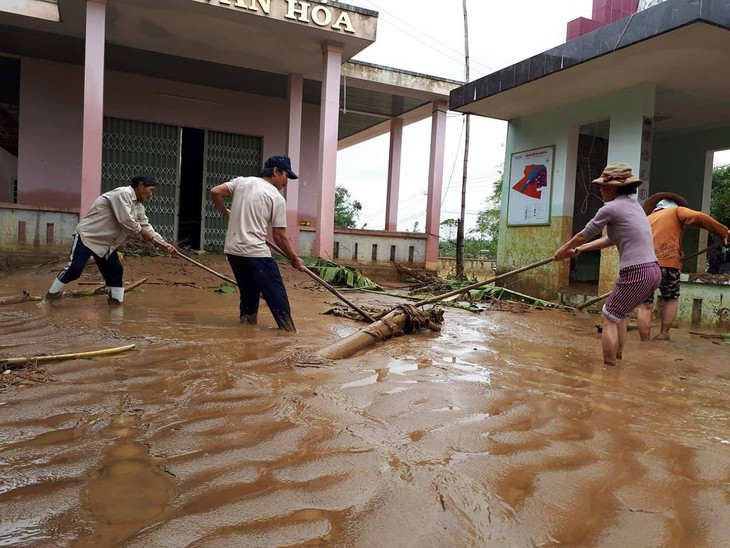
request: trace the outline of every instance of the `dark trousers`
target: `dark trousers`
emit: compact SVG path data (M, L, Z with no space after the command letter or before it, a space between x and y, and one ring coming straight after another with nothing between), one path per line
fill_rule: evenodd
M286 290L277 264L271 257L245 257L227 254L226 255L239 288L240 296L240 317L249 316L258 313L260 295L263 297L279 327L291 331L293 324L291 317L291 311Z
M62 283L68 283L80 277L90 257L94 257L96 264L108 287L123 287L123 268L116 250L110 254L108 258L103 258L97 255L84 245L79 235L74 234L70 260L67 266L61 271L57 277Z

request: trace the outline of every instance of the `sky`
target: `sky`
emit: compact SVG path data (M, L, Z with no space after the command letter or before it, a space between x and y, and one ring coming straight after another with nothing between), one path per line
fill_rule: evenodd
M353 59L460 81L465 81L463 0L341 0L345 3L379 12L376 41ZM567 22L580 16L591 17L592 0L466 0L469 25L470 81L474 80L565 42ZM353 200L361 202L363 209L357 228L384 229L389 136L385 135L338 152L337 184L347 188ZM484 208L504 163L507 122L472 115L467 181L466 230L474 227L478 212ZM399 199L398 230L424 231L431 123L430 119L404 127ZM463 115L451 111L447 117L441 220L459 217L463 169ZM716 161L730 164L730 154L716 155Z

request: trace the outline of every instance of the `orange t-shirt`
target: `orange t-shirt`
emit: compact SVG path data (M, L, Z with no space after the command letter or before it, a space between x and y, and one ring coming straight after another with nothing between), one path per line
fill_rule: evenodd
M660 266L674 268L681 270L683 256L682 247L683 231L685 226L694 225L714 233L724 239L728 234L728 228L716 221L708 215L685 207L672 207L653 212L647 217L652 230L655 253Z

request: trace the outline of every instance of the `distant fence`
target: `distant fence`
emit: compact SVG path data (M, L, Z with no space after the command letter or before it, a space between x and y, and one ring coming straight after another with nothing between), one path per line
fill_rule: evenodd
M376 231L356 229L342 229L336 228L334 232L332 261L343 264L370 266L393 266L397 263L404 263L415 268L423 268L425 264L425 253L427 236L422 233ZM300 228L300 236L299 251L301 255L311 256L316 231Z
M464 258L464 274L469 278L475 278L479 281L485 280L495 275L497 263L495 259L484 259ZM456 259L451 257L439 257L438 264L438 274L442 277L454 276L456 272Z

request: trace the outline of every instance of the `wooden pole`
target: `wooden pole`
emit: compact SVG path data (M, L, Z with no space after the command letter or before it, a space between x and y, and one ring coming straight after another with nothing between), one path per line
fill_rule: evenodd
M462 178L461 201L459 223L457 229L456 252L456 277L459 281L464 279L464 255L465 233L465 218L469 152L470 142L470 113L465 113L465 135ZM467 0L463 0L465 65L465 80L467 84L470 80L469 45L469 31L467 7Z
M235 286L239 286L236 281L196 261L182 253L176 249L175 254L179 257L191 263L221 279L222 279Z
M419 307L441 301L449 297L462 294L469 291L488 285L514 275L542 266L550 263L555 260L551 257L541 261L524 266L503 274L495 276L484 281L475 283L422 301L417 302L412 306Z

